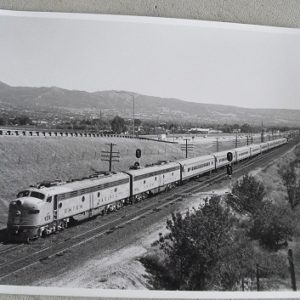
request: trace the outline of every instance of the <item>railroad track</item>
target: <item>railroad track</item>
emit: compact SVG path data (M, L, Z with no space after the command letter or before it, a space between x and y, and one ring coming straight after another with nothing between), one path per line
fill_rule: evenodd
M164 208L183 200L186 196L197 193L215 183L219 182L227 177L225 173L225 168L207 178L202 176L198 179L192 181L185 185L180 186L170 192L157 195L151 198L152 201L143 201L141 207L139 202L132 207L137 208L129 212L123 210L126 214L114 216L112 213L110 220L102 223L98 226L84 230L84 226L81 232L70 237L64 238L63 233L59 234L61 239L47 245L46 239L42 239L29 245L14 245L7 248L0 247L1 260L0 265L0 282L17 273L39 263L57 256L61 256L67 251L101 237L102 236L110 234L115 231L126 226L126 225L143 218ZM276 148L271 151L258 156L254 159L244 161L234 166L234 173L241 173L245 170L263 161L266 161L282 151L282 148ZM17 250L28 249L30 253L24 252L20 254L20 257L16 258L18 255ZM287 149L290 146L282 146Z

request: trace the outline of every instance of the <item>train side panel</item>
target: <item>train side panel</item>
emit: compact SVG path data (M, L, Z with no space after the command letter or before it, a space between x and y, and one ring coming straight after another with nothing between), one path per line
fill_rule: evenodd
M157 165L136 170L130 170L126 172L132 177L132 196L138 195L164 186L166 185L175 183L180 181L180 165L177 163L169 163L162 165Z
M91 179L85 182L72 183L75 187L76 183L79 186L77 191L75 190L72 192L58 195L58 203L57 218L62 219L85 212L94 210L127 198L130 196L129 175L122 173L118 173L118 174L100 178Z
M239 147L241 148L237 148L235 149L237 160L238 162L242 160L246 159L250 157L250 147Z
M197 157L189 159L181 160L179 162L181 166L182 178L182 180L186 180L190 178L195 177L213 170L215 169L215 157L212 155L209 155L205 156Z
M261 146L258 144L253 144L255 145L251 145L250 148L250 156L252 157L256 155L261 154Z
M215 158L216 165L216 169L223 167L229 164L230 163L235 163L237 160L236 152L235 149L230 149L230 150L219 152L213 153L213 155ZM227 153L230 152L231 152L233 156L233 158L231 162L229 162L227 158Z

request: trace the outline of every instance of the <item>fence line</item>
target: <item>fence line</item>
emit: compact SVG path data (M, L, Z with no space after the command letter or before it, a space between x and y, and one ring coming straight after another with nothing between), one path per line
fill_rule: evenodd
M113 134L96 133L86 132L75 132L61 131L31 130L8 129L0 129L0 136L3 135L13 136L42 137L96 137L101 137L122 138L127 139L146 140L165 143L174 144L178 144L178 142L168 141L164 140L160 140L152 138L142 137L129 135Z

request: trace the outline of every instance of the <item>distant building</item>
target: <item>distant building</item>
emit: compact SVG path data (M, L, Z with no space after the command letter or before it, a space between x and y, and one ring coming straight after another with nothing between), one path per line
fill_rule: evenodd
M224 132L221 130L213 130L213 129L208 132L211 134L219 134Z
M237 128L239 129L234 129L233 128L232 133L240 133L241 131L241 129Z
M207 134L211 131L210 130L209 128L192 128L187 131L190 133L197 134L195 133Z

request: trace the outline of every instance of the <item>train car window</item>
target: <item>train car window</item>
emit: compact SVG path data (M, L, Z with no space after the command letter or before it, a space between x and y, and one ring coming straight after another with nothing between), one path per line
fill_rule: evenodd
M43 200L45 197L45 195L41 193L34 191L33 190L30 194L31 197L37 198L41 200Z
M144 184L146 184L146 180L144 180Z
M98 191L97 196L100 197L100 192L99 193Z
M52 197L50 197L52 196L48 197L46 201L49 203L53 202L52 201Z
M63 207L62 206L62 203L59 203L59 208Z
M117 188L116 189L115 187L114 192L117 192Z
M156 182L157 181L157 177L155 177Z
M30 191L26 190L27 191L22 191L17 194L17 198L25 197L29 196Z
M174 174L174 172L172 172L172 177Z
M85 197L83 195L82 200L83 203L85 201Z

